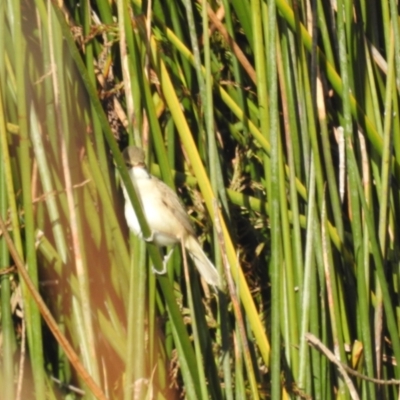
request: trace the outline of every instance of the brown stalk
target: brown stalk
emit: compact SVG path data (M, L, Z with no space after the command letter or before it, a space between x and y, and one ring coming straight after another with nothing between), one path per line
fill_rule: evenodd
M47 307L40 294L36 288L29 275L8 232L3 220L0 215L0 228L6 241L8 248L17 268L19 274L23 279L33 299L37 305L42 316L49 328L71 363L96 398L100 400L106 400L107 398L101 389L87 371L79 359L79 358L67 339L59 329L57 323Z

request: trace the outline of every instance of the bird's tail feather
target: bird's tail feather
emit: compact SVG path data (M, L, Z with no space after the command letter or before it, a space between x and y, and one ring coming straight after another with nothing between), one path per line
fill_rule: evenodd
M188 236L185 242L185 246L194 262L198 270L201 275L205 280L208 284L219 287L220 283L220 279L218 271L212 263L208 258L204 252L198 241L193 236Z

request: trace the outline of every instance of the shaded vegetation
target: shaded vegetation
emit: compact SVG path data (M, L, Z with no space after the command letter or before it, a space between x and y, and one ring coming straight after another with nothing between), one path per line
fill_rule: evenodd
M198 1L70 1L61 5L39 0L0 2L0 283L1 321L0 398L102 398L117 399L232 398L397 399L400 355L399 322L399 226L400 137L399 126L400 32L396 2L350 1L327 2L236 0L216 2ZM144 147L151 171L177 191L186 207L202 245L221 273L223 286L216 292L204 283L190 263L190 279L185 278L182 252L176 247L165 275L153 274L153 268L162 269L162 251L129 234L123 215L121 180L127 185L137 212L141 211L120 152L130 143ZM150 235L146 222L140 218L145 237Z

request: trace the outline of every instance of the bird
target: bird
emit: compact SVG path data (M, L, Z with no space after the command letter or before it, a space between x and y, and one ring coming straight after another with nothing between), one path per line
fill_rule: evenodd
M171 246L182 243L188 252L200 274L207 283L215 287L220 287L220 279L218 271L202 249L188 215L177 194L166 184L148 172L145 162L145 155L143 149L135 146L127 146L122 153L132 182L141 204L143 212L151 232L151 237L145 240L153 241L159 247ZM126 189L122 183L125 202L125 216L129 229L136 235L143 238L143 234L136 214Z

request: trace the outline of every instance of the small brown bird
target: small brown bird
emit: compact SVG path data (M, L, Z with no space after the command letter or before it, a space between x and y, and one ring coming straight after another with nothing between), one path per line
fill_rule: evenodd
M151 239L158 246L165 246L174 245L182 242L193 260L199 272L206 282L214 286L219 286L220 283L219 274L215 267L207 257L196 237L188 215L175 192L163 182L150 174L146 168L145 162L145 156L143 150L134 146L129 146L123 151L123 155L128 168L128 172L141 202L143 211L150 229L152 232ZM142 238L142 233L139 222L124 185L123 189L125 200L125 216L128 226L132 232Z

